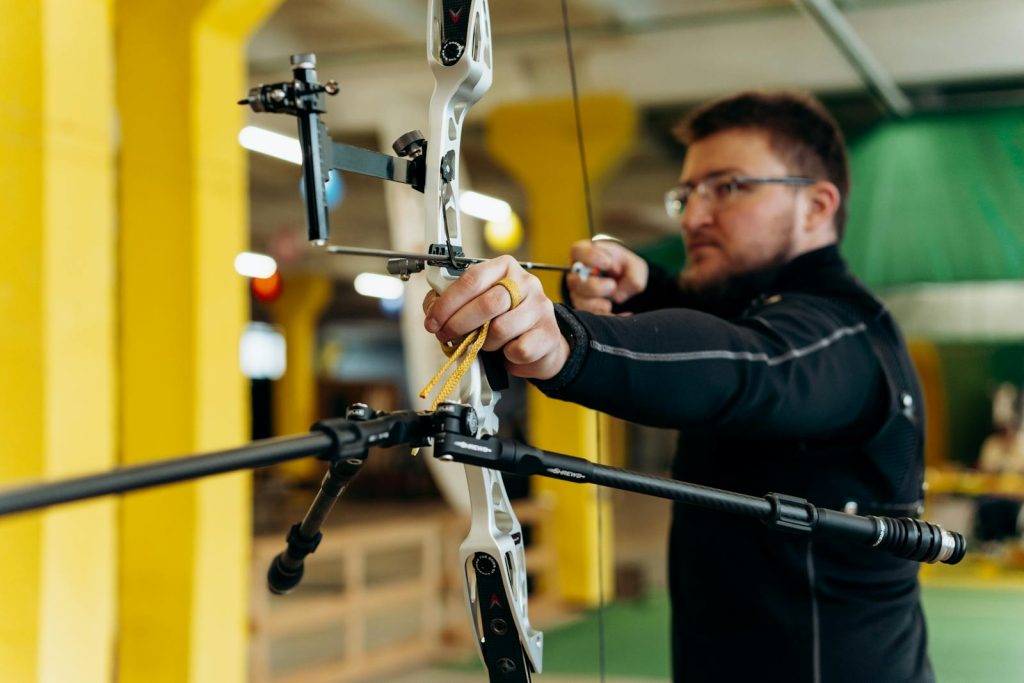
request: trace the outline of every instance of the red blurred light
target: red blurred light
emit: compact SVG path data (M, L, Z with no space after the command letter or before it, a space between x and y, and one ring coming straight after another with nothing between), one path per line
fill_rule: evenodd
M280 296L283 284L280 272L276 272L268 278L251 278L251 290L256 299L266 303L272 302Z

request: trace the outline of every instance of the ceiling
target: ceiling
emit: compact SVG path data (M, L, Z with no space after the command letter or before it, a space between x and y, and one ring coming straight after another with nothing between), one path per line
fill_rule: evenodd
M814 91L827 102L851 138L887 116L885 108L828 34L800 5L817 3L786 0L568 0L568 11L577 78L581 92L616 92L636 103L641 123L637 145L617 176L604 188L597 227L636 244L670 234L677 228L661 211L661 190L673 182L683 153L667 133L672 124L693 102L748 88L799 88ZM433 82L425 57L428 0L287 0L254 35L248 47L251 83L288 80L290 53L316 52L320 80L336 79L342 88L324 117L334 140L389 152L394 130L426 129L426 113ZM833 3L882 69L910 99L915 112L1024 104L1024 1L1011 0L838 0ZM560 0L490 0L494 56L494 85L468 115L463 141L463 166L474 188L507 199L519 213L529 216L521 190L486 158L479 123L493 106L527 99L570 96L570 80ZM298 167L255 154L250 156L252 248L276 255L285 270L327 273L339 281L339 291L360 270L383 270L383 264L317 253L305 247ZM346 198L331 215L333 242L368 247L389 248L382 182L346 173ZM250 123L295 135L292 117L250 114Z

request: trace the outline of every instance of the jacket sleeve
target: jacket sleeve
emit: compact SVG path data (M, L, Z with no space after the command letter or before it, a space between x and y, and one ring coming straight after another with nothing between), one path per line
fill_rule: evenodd
M687 308L664 309L627 317L594 315L556 306L559 323L573 351L558 376L534 383L548 396L584 405L643 425L671 428L696 427L742 429L751 436L807 438L833 436L879 413L885 402L884 376L866 331L869 321L845 318L825 299L803 295L783 296L738 319L727 320Z

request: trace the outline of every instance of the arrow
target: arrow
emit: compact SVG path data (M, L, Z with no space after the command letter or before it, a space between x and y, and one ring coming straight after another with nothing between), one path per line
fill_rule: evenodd
M449 265L453 261L458 265L466 266L482 262L489 259L456 256L450 259L446 255L396 251L390 250L362 248L336 245L329 245L325 248L329 253L358 256L392 258L406 259L441 266ZM594 275L607 276L602 271L584 266L578 263L570 267L525 261L518 261L519 265L526 270L541 270L561 272L565 273L574 272L583 277Z

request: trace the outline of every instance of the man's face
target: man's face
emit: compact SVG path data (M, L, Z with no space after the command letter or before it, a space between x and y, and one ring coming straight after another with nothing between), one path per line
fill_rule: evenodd
M682 275L682 283L689 288L698 291L725 284L731 277L780 264L800 253L801 233L798 220L800 213L799 190L784 185L765 184L744 186L730 195L704 197L695 191L691 193L680 222L687 254L687 263ZM770 148L767 134L758 130L736 129L720 132L696 142L689 147L680 177L680 185L694 185L709 178L739 176L785 176L791 173Z

